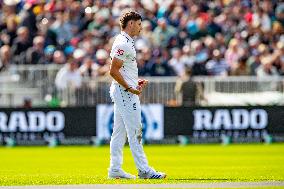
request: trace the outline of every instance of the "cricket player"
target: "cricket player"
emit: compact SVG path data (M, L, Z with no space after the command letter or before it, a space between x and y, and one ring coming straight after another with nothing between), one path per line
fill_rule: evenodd
M114 103L114 125L110 145L110 166L108 172L108 178L114 178L135 179L135 176L128 173L122 170L123 156L123 148L127 137L130 147L138 172L138 177L142 179L161 179L166 177L165 173L158 172L149 166L143 148L141 141L142 137L141 110L139 95L147 84L148 80L143 80L138 83L138 71L136 59L136 53L134 45L134 37L139 35L141 28L141 22L142 20L141 15L133 11L124 12L120 18L121 32L114 41L110 55L111 59L110 74L113 78L113 81L110 88L110 95Z

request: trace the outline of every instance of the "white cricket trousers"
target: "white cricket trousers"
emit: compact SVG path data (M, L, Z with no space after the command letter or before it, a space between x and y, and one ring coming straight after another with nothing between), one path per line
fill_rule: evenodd
M114 121L113 132L111 137L110 146L110 169L114 170L121 169L123 161L123 148L126 141L126 136L128 139L129 145L137 168L142 171L148 171L149 169L148 162L144 152L141 140L142 138L141 112L140 100L138 96L129 92L125 92L123 87L118 84L113 83L110 88L110 95L114 103Z

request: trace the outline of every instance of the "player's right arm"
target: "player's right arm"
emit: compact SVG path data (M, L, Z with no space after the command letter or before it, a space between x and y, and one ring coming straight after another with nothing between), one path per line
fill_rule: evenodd
M115 57L113 57L111 63L110 70L110 74L113 78L115 80L122 86L130 92L137 95L141 94L142 90L142 88L139 88L139 90L136 89L131 87L130 89L130 87L124 79L120 72L119 71L120 69L123 65L123 60L121 60Z

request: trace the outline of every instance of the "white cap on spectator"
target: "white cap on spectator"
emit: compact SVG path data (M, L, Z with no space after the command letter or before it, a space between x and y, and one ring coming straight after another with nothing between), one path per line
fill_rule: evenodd
M8 6L12 6L16 5L21 1L19 0L4 0L4 4Z
M97 50L96 54L96 58L99 59L107 59L108 57L108 55L107 51L103 49L98 49L100 50Z
M84 50L80 49L76 49L73 54L73 58L78 59L83 58L86 54L86 52Z

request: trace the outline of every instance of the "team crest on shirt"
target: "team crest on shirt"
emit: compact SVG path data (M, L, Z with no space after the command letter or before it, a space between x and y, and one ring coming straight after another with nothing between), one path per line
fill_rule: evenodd
M119 55L123 55L124 54L124 50L120 49L118 49L116 53Z

